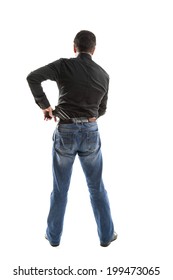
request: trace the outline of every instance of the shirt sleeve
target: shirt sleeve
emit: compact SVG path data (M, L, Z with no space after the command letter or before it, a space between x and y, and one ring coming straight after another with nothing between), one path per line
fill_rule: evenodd
M105 114L107 108L107 104L108 96L106 93L103 98L99 107L98 113L99 117Z
M98 112L98 117L99 117L105 114L107 107L108 96L109 84L109 79L108 77L107 90L101 101Z
M27 77L27 81L28 83L36 103L41 109L45 109L49 107L50 105L49 101L46 95L43 90L43 88L41 84L42 82L47 80L58 81L60 77L60 71L61 63L62 59L60 59L55 62L49 64L36 70L31 72Z

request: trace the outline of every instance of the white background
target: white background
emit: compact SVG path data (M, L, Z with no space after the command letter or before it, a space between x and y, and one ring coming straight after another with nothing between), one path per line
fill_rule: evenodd
M171 279L173 229L172 224L172 172L173 162L172 103L173 85L172 81L173 67L173 16L172 1L149 0L87 1L24 0L8 1L1 1L0 13L1 43L0 59L1 83L1 139L0 151L1 171L0 183L1 189L0 201L1 237L1 273L4 279L26 279L26 276L13 276L13 269L19 266L26 268L34 267L43 268L65 268L69 265L75 268L95 268L104 271L94 279L138 279L143 276L108 276L106 268L110 266L134 266L161 267L161 276L150 276L151 279ZM119 235L118 240L105 249L100 246L85 180L77 158L74 167L69 196L69 201L65 218L64 230L60 247L53 249L44 238L49 207L49 196L52 188L51 159L52 134L56 123L43 121L42 113L35 103L26 81L26 76L33 70L62 57L73 57L73 40L76 33L83 29L91 30L97 37L97 47L93 59L110 74L110 88L107 114L98 121L102 140L102 148L104 160L104 181L108 191L115 228ZM52 106L56 105L58 95L56 83L46 81L43 85ZM58 276L40 276L40 279L57 279ZM94 278L94 276L80 276L84 279Z

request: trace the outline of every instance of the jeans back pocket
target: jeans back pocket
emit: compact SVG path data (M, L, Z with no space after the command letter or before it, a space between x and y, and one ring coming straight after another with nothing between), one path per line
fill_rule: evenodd
M90 131L87 136L87 143L88 149L90 152L94 152L95 151L99 148L101 143L100 144L100 139L99 132L97 131Z
M65 132L57 132L54 138L54 147L57 152L63 152L61 153L65 152L64 153L71 151L71 153L73 149L73 145L74 141L73 138L73 133Z

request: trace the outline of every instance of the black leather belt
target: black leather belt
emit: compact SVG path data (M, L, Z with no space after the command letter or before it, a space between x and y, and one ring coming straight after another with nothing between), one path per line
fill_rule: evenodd
M89 119L91 118L83 117L80 117L76 118L71 118L64 120L60 119L59 122L59 124L65 124L78 123L80 124L85 123L92 122L95 120L90 121Z

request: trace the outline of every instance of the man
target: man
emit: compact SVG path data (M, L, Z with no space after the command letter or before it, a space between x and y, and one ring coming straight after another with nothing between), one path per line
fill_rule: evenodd
M46 237L52 246L59 246L63 228L63 224L73 164L76 155L78 154L86 179L90 195L91 203L96 222L101 246L106 247L118 237L114 230L107 193L104 187L102 176L102 159L100 139L96 119L105 113L106 109L109 80L108 74L97 64L92 59L96 44L96 37L91 31L82 30L75 36L74 43L74 51L77 55L75 58L67 59L62 58L30 73L27 78L28 82L36 103L43 111L45 120L58 117L59 121L53 136L53 190L51 194L51 198L50 209L47 221ZM48 79L56 82L59 89L59 97L58 104L53 111L40 83Z

